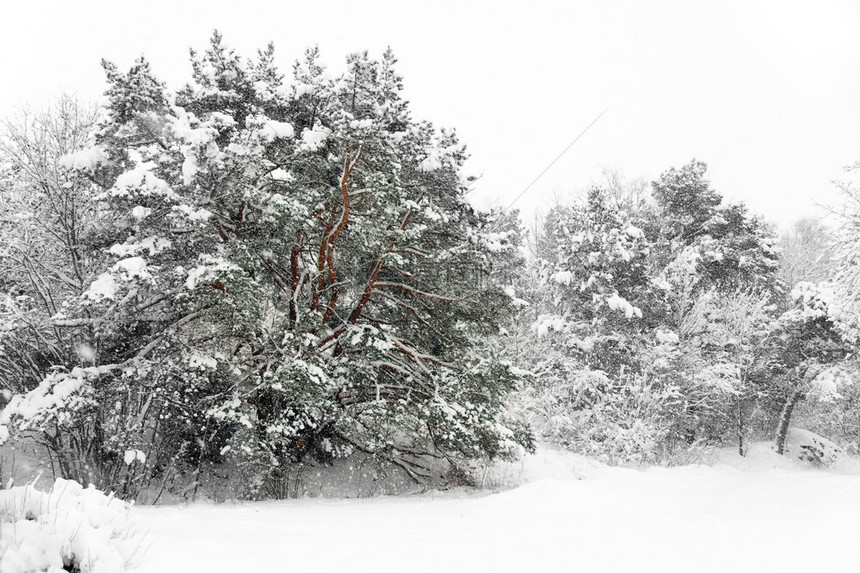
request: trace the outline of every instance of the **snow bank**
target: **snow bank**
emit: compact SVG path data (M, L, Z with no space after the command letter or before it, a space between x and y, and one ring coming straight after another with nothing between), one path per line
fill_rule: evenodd
M787 433L784 448L784 455L780 455L775 452L772 442L757 442L749 444L747 454L743 457L739 456L736 447L721 448L715 452L713 462L716 468L727 467L744 472L782 471L805 472L816 470L828 470L832 473L860 475L860 461L850 456L838 445L817 434L801 428L790 428Z
M822 436L801 428L790 428L787 433L785 444L785 454L806 463L816 466L830 467L841 462L847 462L848 455L840 446Z
M135 567L142 556L142 536L129 519L130 505L102 493L91 486L86 489L74 481L57 479L51 491L42 492L29 485L0 491L0 570L4 573L34 573L39 572L58 573L71 570L87 573L121 573Z

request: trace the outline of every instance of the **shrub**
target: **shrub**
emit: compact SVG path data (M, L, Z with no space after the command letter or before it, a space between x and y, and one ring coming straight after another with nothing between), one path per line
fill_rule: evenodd
M57 478L50 492L42 492L31 485L14 487L0 492L0 570L4 573L24 573L72 571L95 573L120 573L135 567L142 556L142 534L129 519L131 505L104 493L91 486L86 489L76 482Z

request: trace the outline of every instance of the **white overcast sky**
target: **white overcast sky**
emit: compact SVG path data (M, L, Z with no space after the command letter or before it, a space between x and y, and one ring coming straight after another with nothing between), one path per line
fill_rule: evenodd
M713 185L730 199L745 201L751 209L783 227L799 217L818 214L815 203L833 203L838 199L832 181L847 178L844 167L860 160L860 0L714 2L691 0L477 2L438 0L431 2L368 0L332 1L210 0L206 2L156 1L5 1L0 22L0 114L7 116L23 104L37 109L61 92L75 92L82 98L96 98L104 88L101 57L126 67L140 54L146 55L160 78L176 89L189 77L188 47L204 48L213 29L220 29L228 45L247 55L273 40L284 72L308 45L318 44L329 67L338 71L347 52L365 49L378 56L389 44L397 55L415 117L457 129L472 154L469 171L483 175L472 193L476 203L507 205L608 105L607 113L516 205L529 216L600 180L603 168L621 170L627 177L653 179L664 170L695 158L708 162Z

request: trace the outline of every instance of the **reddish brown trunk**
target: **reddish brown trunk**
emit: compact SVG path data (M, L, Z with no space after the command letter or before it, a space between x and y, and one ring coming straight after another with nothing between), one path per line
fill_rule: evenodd
M329 302L329 304L323 317L323 325L327 324L334 312L339 295L339 293L336 285L337 281L337 278L333 261L333 249L330 245L327 260L329 271L330 286L332 293Z
M377 261L372 272L362 295L349 317L349 322L354 323L358 320L364 307L370 299L373 293L376 282L385 263L385 258L381 257Z
M354 169L361 155L361 147L353 160L348 147L344 166L344 170L340 185L342 200L342 213L339 221L335 227L335 206L331 207L331 216L321 239L318 257L318 270L319 274L316 291L313 296L312 309L319 308L320 293L324 290L326 282L326 267L328 271L329 285L334 285L336 281L336 274L333 259L333 243L349 222L351 210L351 204L349 192L352 186L349 180ZM327 308L323 318L323 324L327 323L334 311L334 305L339 297L336 289L332 294Z

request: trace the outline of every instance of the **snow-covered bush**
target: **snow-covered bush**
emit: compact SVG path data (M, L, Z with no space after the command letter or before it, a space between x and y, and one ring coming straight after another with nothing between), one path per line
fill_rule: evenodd
M76 482L57 478L50 492L39 491L30 485L0 491L0 570L4 573L28 573L73 571L83 573L121 573L135 567L144 554L143 533L136 529L129 516L131 506L90 486L86 489Z
M178 470L200 466L201 448L196 437L202 425L194 401L199 391L200 373L192 370L183 377L181 369L166 359L158 369L140 365L73 368L67 373L57 368L30 392L14 395L0 412L0 444L10 440L30 439L40 446L48 449L53 475L95 485L101 489L114 492L123 499L136 499L147 487L155 491L175 478Z
M677 392L670 387L663 388L651 380L636 376L613 378L599 370L582 369L569 372L562 378L545 378L526 390L520 400L539 436L555 444L580 453L593 456L608 463L645 462L658 461L667 449L667 442L671 437L671 414L678 400Z
M824 466L831 466L845 458L846 454L845 450L835 443L813 432L799 428L790 428L787 433L785 444L785 455L796 458L817 467Z
M499 460L478 464L472 469L471 474L472 481L480 488L497 491L511 489L522 485L525 481L527 477L526 463L522 460L510 461Z
M105 214L105 202L95 199L114 183L105 148L94 146L100 111L63 96L43 113L27 114L4 123L0 131L0 199L7 208L0 218L0 359L0 442L26 440L48 454L53 475L92 484L125 498L133 498L148 485L160 486L183 462L194 463L201 424L195 402L205 373L187 363L177 366L162 356L152 363L128 358L136 340L149 335L148 320L113 320L130 302L129 289L163 297L151 283L151 269L139 254L145 250L151 257L166 249L167 240L144 236L138 243L114 245L109 229L115 220ZM146 453L146 463L139 457L127 464L124 457L130 449ZM154 205L151 201L144 206L135 204L137 216Z

